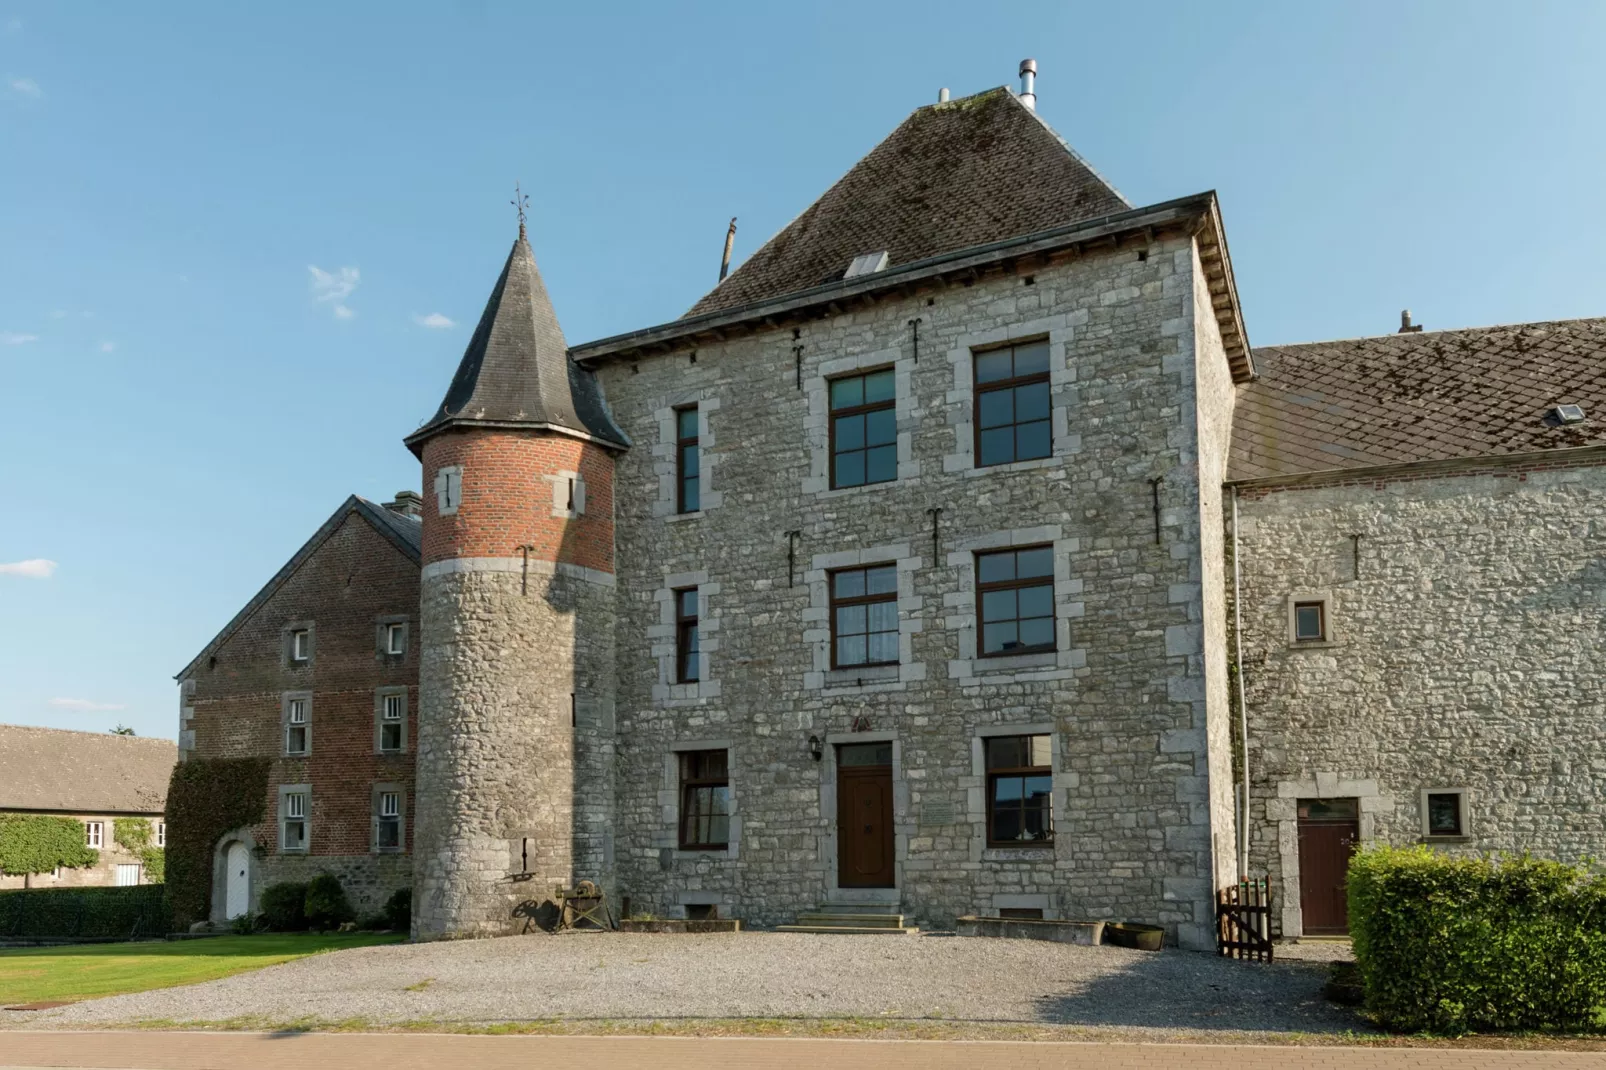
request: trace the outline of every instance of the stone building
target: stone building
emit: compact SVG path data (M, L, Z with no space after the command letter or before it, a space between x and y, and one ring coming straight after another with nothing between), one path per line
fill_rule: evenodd
M215 844L210 919L221 922L256 909L262 888L282 880L305 881L323 871L340 876L358 912L373 913L395 889L409 886L418 664L418 564L421 542L418 494L406 491L384 507L354 496L346 500L298 551L178 675L181 700L179 760L258 756L272 758L262 822L228 832Z
M1582 853L1599 848L1601 525L1605 332L1597 320L1250 351L1214 193L1133 207L1039 118L1027 83L921 108L679 320L570 347L546 293L523 225L440 407L405 441L423 465L413 851L414 936L436 938L524 931L556 888L590 878L626 909L781 925L810 912L882 911L939 927L973 912L1156 922L1187 948L1212 944L1214 890L1247 872L1272 874L1286 935L1342 927L1342 859L1362 839Z
M147 884L146 864L139 851L117 841L116 821L132 819L148 822L149 847L165 847L164 801L176 752L171 740L0 724L0 815L69 817L84 825L84 844L99 853L94 865L37 874L0 874L0 889Z

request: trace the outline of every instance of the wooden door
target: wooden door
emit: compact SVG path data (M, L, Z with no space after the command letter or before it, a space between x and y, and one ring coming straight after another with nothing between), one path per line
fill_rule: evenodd
M1298 825L1301 906L1304 935L1340 935L1348 933L1346 880L1348 863L1359 841L1356 799L1328 799L1324 800L1299 800Z
M895 886L892 790L892 765L858 765L838 762L838 886L846 888L890 888Z
M249 850L242 842L234 841L229 844L226 852L225 917L231 920L247 913L249 909L249 882L248 878Z

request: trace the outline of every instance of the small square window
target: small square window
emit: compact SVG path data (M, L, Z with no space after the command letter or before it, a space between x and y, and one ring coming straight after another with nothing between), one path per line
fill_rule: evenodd
M311 642L309 629L293 629L290 633L290 657L293 662L304 662L310 659Z
M90 848L99 849L103 847L103 840L104 826L102 822L86 822L86 846Z
M1424 792L1424 814L1425 836L1430 837L1464 837L1468 834L1465 809L1466 793L1462 791L1436 791L1431 789Z
M385 635L386 643L386 653L393 655L402 655L406 653L407 635L407 627L405 623L391 623L386 625Z
M454 515L458 510L461 500L463 470L461 466L446 466L437 470L434 485L437 501L437 515Z
M1294 607L1294 639L1300 642L1325 641L1327 637L1325 603L1318 601L1296 603Z

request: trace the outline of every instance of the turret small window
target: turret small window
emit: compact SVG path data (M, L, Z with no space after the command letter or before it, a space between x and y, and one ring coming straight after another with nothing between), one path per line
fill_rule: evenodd
M386 652L391 655L401 655L406 652L407 628L405 623L391 623L386 626Z
M434 486L437 499L437 511L439 515L449 515L457 513L461 499L463 466L446 466L437 470Z

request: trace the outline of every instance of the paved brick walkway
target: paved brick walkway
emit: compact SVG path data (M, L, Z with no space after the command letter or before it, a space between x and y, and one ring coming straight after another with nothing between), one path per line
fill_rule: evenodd
M1354 1070L1606 1070L1606 1053L1204 1045L1076 1044L1049 1042L949 1042L731 1038L531 1037L371 1034L259 1034L0 1031L0 1068L85 1067L136 1070L294 1070L323 1066L352 1070L408 1070L454 1066L493 1070L743 1070L799 1067L820 1070L1150 1070L1175 1067L1191 1070Z

